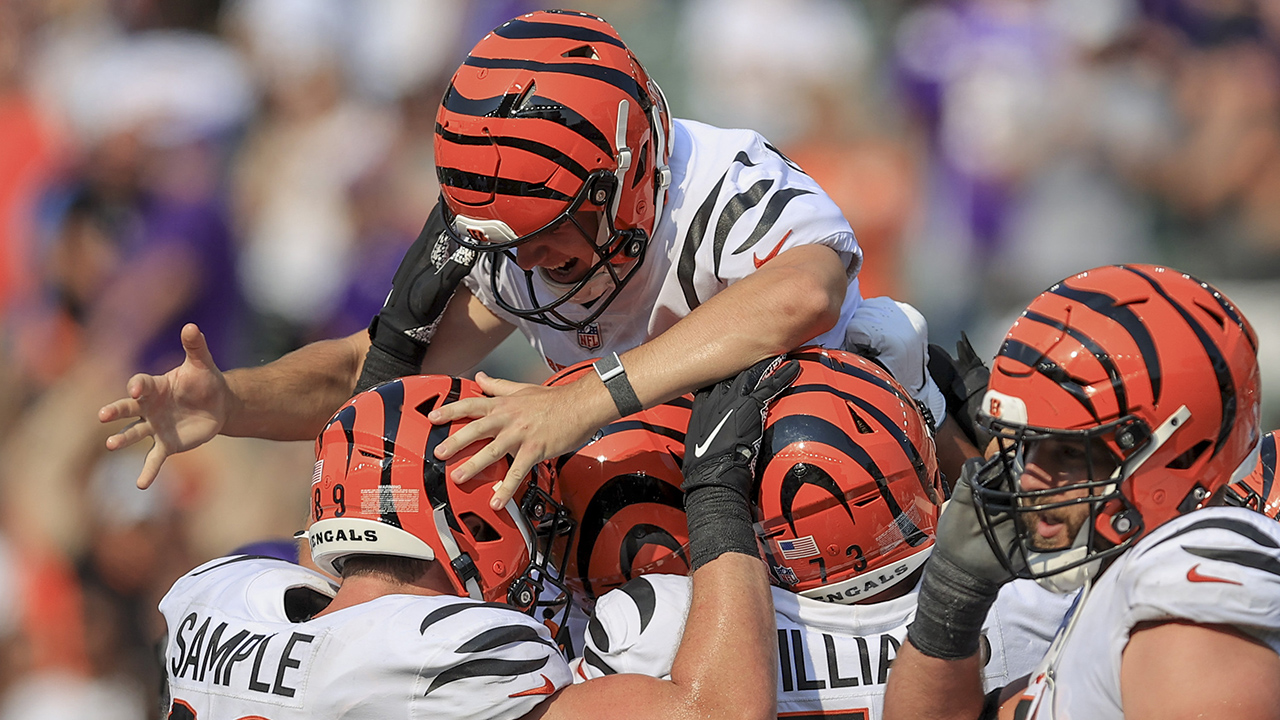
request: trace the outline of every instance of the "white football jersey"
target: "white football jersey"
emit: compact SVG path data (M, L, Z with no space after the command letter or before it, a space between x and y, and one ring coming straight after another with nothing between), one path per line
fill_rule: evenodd
M851 228L836 205L816 183L752 130L718 128L692 121L674 120L670 163L672 182L649 248L635 276L597 321L583 330L560 331L515 317L499 308L490 284L494 254L482 254L464 284L492 313L518 327L555 370L612 352L628 351L659 335L715 294L751 273L778 253L799 245L820 244L834 248L845 264L850 283L836 327L815 339L816 344L837 348L844 340L846 326L861 300L856 275L863 259ZM520 307L532 307L524 273L504 259L498 283L503 297ZM533 285L539 299L544 303L559 295L535 271ZM559 310L569 318L586 318L591 309L568 302Z
M1162 525L1121 556L1087 590L1035 673L1020 703L1019 716L1029 720L1050 720L1056 718L1123 719L1120 682L1121 659L1132 629L1140 622L1181 619L1197 623L1232 625L1280 653L1280 523L1245 508L1214 508L1191 512Z
M237 555L208 562L179 579L159 604L168 628L164 660L173 717L179 720L229 720L251 717L273 720L333 719L519 718L570 681L570 670L542 624L507 606L451 596L389 595L312 619L338 589L319 573L280 560Z
M779 657L778 716L828 715L851 719L876 720L882 716L883 696L890 666L906 636L906 629L914 617L917 600L916 590L896 599L864 605L844 605L815 600L776 587L772 589L776 618ZM587 629L583 655L572 662L575 683L615 673L637 673L668 679L683 632L691 597L691 581L687 576L648 574L600 597ZM1059 600L1057 617L1051 616L1055 608L1040 604L1029 609L1042 615L1040 623L1024 623L1040 629L1039 640L1020 637L1015 623L1009 622L999 601L989 615L984 630L984 682L988 688L999 687L1030 672L1042 656L1029 649L1038 644L1041 655L1066 609Z

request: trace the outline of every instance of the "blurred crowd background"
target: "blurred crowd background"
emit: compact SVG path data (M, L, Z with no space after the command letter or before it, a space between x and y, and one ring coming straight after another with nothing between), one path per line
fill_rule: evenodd
M135 371L162 373L182 361L178 329L189 320L201 325L222 368L264 363L309 341L357 331L378 311L397 263L438 197L431 148L436 104L455 67L485 31L541 3L515 0L2 0L0 12L0 719L159 718L158 599L182 571L249 542L286 537L305 523L312 446L224 438L169 460L153 490L133 487L145 448L106 454L96 409L119 396ZM965 330L987 358L1019 308L1050 283L1077 270L1112 262L1163 262L1218 284L1251 318L1261 337L1265 377L1280 370L1280 149L1280 2L1240 0L583 0L575 6L610 19L665 90L675 116L758 130L816 178L844 209L866 251L862 291L913 302L927 316L934 341L950 346ZM540 382L547 372L518 336L485 362L495 375ZM1267 381L1264 425L1280 425L1280 401Z

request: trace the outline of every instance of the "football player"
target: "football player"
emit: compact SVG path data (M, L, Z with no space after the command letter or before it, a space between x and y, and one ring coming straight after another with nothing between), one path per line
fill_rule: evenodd
M776 682L780 716L879 718L887 674L914 614L920 570L934 548L934 527L944 491L926 421L906 391L874 362L855 354L812 347L790 355L800 361L800 377L769 409L754 498L759 508L756 530L770 568L780 664ZM576 682L627 672L669 677L691 605L689 578L667 572L643 574L600 598L585 633L582 657L573 662ZM985 683L996 688L1027 672L1039 661L1066 609L1064 602L1027 606L1013 585L1003 602L992 609L983 628ZM625 509L645 508L620 521L620 510L600 521L599 537L630 537L630 528L644 528L644 538L681 537L679 524L659 513L666 505L642 488L663 485L660 477L646 484L623 463L614 463L611 481L588 484L600 509L614 507L604 497L617 497L616 488L630 487L635 501ZM679 565L679 551L654 541L644 569ZM615 578L604 555L581 549L577 561L595 560L596 589ZM557 477L562 495L580 478L566 462ZM582 452L589 457L600 454L589 445ZM612 434L617 436L640 431L631 427ZM662 468L652 459L643 467Z
M607 21L571 11L541 11L515 18L482 38L454 76L438 113L434 153L443 196L397 273L388 300L368 332L313 344L265 366L220 373L195 325L182 330L187 361L163 376L136 375L128 382L128 397L101 408L100 420L139 419L106 441L111 450L151 437L155 442L137 483L148 486L166 456L199 445L218 434L288 439L311 437L357 386L414 373L463 374L518 327L555 370L594 357L597 371L554 389L478 376L485 394L436 411L432 422L477 419L435 449L443 460L479 439L492 440L451 472L460 483L507 455L515 458L492 504L499 508L536 462L574 450L606 423L670 399L808 341L839 348L860 300L856 275L863 259L854 234L836 206L814 181L756 133L672 119L661 91ZM942 398L926 375L903 381L942 417Z
M525 479L520 500L492 510L487 483L460 487L446 480L448 464L433 457L431 449L459 426L434 425L425 418L432 409L482 392L472 381L439 376L394 380L356 396L333 417L318 440L308 540L315 564L343 579L337 586L325 576L280 559L242 555L211 561L180 578L160 604L169 629L165 657L172 720L208 718L567 718L774 717L773 638L766 574L754 540L748 495L767 402L795 378L795 364L762 363L699 394L688 436L697 447L684 466L694 598L685 641L669 681L622 675L582 686L570 686L570 671L544 625L520 611L537 605L539 584L557 579L545 562L550 547L572 529L567 516L545 493L540 479Z
M982 408L984 422L999 444L991 460L972 463L939 521L938 540L921 584L918 611L889 679L886 718L1172 718L1276 718L1280 698L1280 525L1259 513L1221 505L1225 487L1257 467L1259 400L1258 337L1239 309L1214 287L1170 268L1144 265L1105 266L1065 279L1033 300L1009 331L993 364ZM982 694L980 641L983 618L1002 585L1014 577L1033 578L1059 592L1083 586L1081 597L1028 684Z
M1280 520L1280 487L1274 483L1277 460L1275 430L1265 434L1259 444L1258 464L1248 476L1230 485L1225 492L1224 499L1227 504L1245 507L1260 512L1274 519Z

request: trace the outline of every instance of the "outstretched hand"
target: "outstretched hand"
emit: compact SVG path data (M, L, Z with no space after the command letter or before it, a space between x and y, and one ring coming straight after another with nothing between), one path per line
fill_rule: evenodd
M477 373L475 380L489 397L466 398L443 406L431 412L428 417L434 424L443 424L464 418L474 419L436 446L435 454L438 459L447 460L473 443L488 438L493 439L452 472L451 479L460 484L468 481L505 456L512 456L510 467L503 479L495 487L490 506L497 510L513 497L523 478L541 461L575 450L588 440L603 421L584 410L579 383L550 387L503 380Z
M116 450L132 445L145 438L152 437L155 443L146 457L136 485L144 490L152 484L167 456L199 446L216 436L226 423L230 391L223 375L213 360L205 338L196 325L188 323L181 331L181 340L186 356L183 364L161 376L136 374L126 383L128 397L117 400L101 408L98 413L99 422L107 423L126 418L137 418L134 422L106 439L107 450Z

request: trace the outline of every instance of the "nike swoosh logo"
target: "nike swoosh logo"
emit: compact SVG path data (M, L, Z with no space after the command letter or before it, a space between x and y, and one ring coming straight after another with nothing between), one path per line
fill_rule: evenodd
M752 259L756 269L758 269L772 259L777 256L792 231L788 230L787 232L771 252L767 254L764 258L760 258L753 253Z
M733 414L732 409L722 417L719 423L705 441L701 442L694 446L694 457L701 457L706 452L708 447L712 446L712 442L719 433L719 429L723 428L729 416Z
M1212 576L1202 574L1198 572L1199 563L1188 570L1186 577L1189 582L1213 582L1229 584L1241 585L1242 583L1233 580Z
M539 695L550 695L556 692L556 688L553 682L545 675L540 675L543 679L543 685L539 687L534 688L509 695L510 698Z

